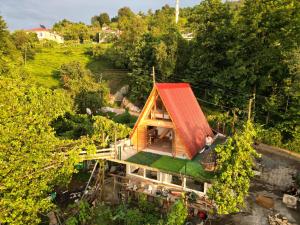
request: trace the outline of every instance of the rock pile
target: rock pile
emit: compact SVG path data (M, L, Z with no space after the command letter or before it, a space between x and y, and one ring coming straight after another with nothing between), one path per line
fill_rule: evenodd
M277 214L273 215L269 215L268 217L268 221L270 225L294 225L290 223L289 223L287 218L283 216L280 215L280 214Z

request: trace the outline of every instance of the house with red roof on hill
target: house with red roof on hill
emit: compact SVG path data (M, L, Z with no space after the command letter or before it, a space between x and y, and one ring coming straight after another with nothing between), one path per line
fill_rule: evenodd
M127 184L133 191L142 190L153 195L162 188L166 188L173 191L175 196L177 192L196 193L199 201L206 204L207 202L205 197L210 184L214 177L214 171L216 167L216 154L214 150L216 146L225 142L226 138L224 135L214 132L211 128L192 90L191 86L187 83L155 83L151 92L139 116L130 136L130 148L120 147L118 155L120 162L126 164L126 179L129 179Z
M40 28L35 28L27 30L25 31L28 32L36 33L39 40L49 40L54 41L58 43L64 43L64 38L58 34L44 27L38 27Z
M205 147L205 141L207 136L213 137L213 133L197 101L189 84L185 83L156 83L153 88L151 93L134 127L131 137L132 142L135 148L139 151L144 151L186 159L193 159L198 152Z

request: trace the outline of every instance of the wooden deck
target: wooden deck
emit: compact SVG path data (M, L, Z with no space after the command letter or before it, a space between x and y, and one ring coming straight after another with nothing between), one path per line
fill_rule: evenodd
M108 159L112 159L115 158L115 148L106 148L104 149L97 149L95 153L93 154L91 154L86 151L84 151L80 152L79 156L81 161L90 160Z

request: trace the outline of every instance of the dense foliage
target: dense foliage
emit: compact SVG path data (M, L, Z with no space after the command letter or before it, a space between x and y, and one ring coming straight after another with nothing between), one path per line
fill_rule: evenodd
M155 77L157 82L173 82L182 81L191 83L197 97L205 105L211 124L219 127L221 122L224 131L236 132L235 125L245 119L250 98L253 100L252 117L257 126L257 141L299 151L300 127L300 2L296 0L246 0L233 3L228 1L214 0L205 0L193 7L182 9L179 23L175 25L174 8L167 5L156 11L136 14L128 7L120 8L117 17L110 19L106 12L92 18L92 25L72 22L65 19L56 23L53 27L54 31L62 35L66 41L74 42L99 41L99 33L105 24L116 33L105 41L112 42L106 45L94 45L91 49L93 61L93 66L101 68L104 59L123 71L129 71L129 80L124 76L119 80L130 85L129 97L137 103L143 104L152 87L152 67L155 66ZM106 83L94 78L93 74L80 63L56 60L58 71L51 67L51 76L59 75L64 89L51 90L34 85L35 81L21 70L28 59L32 59L43 45L38 43L35 35L19 31L10 34L1 16L0 19L0 194L0 223L19 224L39 224L41 214L50 210L53 206L48 197L54 186L67 183L77 161L77 153L82 149L93 152L98 146L105 147L116 139L127 137L130 131L128 127L114 122L104 117L96 115L100 107L108 104L109 90ZM248 122L243 130L234 134L225 144L216 149L218 156L218 168L216 180L209 192L210 197L217 203L219 214L235 212L242 207L249 188L252 175L253 158L257 156L251 146L255 133L252 125ZM129 224L182 224L187 216L182 200L175 204L163 222L156 208L141 197L139 202L131 205L122 205L117 209L99 206L92 212L84 202L79 207L80 213L68 221L69 224L85 223L90 220L104 224L124 223ZM134 120L127 112L122 115L112 117L113 121L132 125ZM71 49L62 47L58 49L66 56L73 57ZM91 108L93 116L82 115L77 113L86 113L86 108ZM194 38L188 41L183 37L190 33ZM54 44L46 42L49 48ZM77 57L85 57L77 53Z
M100 13L100 15L99 16L95 16L91 18L91 24L95 26L99 26L99 24L102 28L105 25L109 25L110 23L110 18L108 14L106 13Z
M66 19L63 19L53 25L53 31L54 31L63 36L65 41L74 41L82 43L85 41L87 41L95 39L97 34L100 30L94 27L89 27L85 24L81 22L77 23L70 21Z
M23 59L25 65L28 59L33 59L35 55L38 42L38 39L36 34L34 33L27 33L24 31L16 31L12 34L12 38L15 45L17 49L21 52Z
M185 222L188 215L188 212L185 204L183 199L179 199L181 200L176 201L172 206L171 210L168 215L167 218L166 224L169 225L183 225Z
M217 108L218 113L225 111L230 116L236 116L240 119L244 119L247 113L249 100L253 97L252 114L255 122L264 125L264 130L272 129L280 133L279 138L276 142L282 146L295 151L299 150L299 126L300 122L299 71L300 15L300 2L295 0L269 0L257 1L247 0L235 3L218 0L205 0L195 7L182 9L182 20L176 25L174 21L174 9L166 5L154 13L150 11L146 14L135 14L127 8L125 13L119 15L117 22L122 34L107 54L117 67L130 69L130 99L143 104L151 89L152 65L155 69L157 82L182 81L191 83L196 95L205 102L205 106ZM192 32L194 39L187 41L183 37L187 32ZM261 138L265 142L272 145L272 141Z
M248 121L243 131L235 134L227 140L225 144L218 146L215 150L217 154L217 171L216 178L208 192L208 196L214 201L217 206L217 212L220 214L225 214L239 212L241 208L245 206L244 204L250 185L250 180L254 175L253 169L254 165L254 158L259 157L252 145L256 134L252 123Z
M146 195L140 193L138 201L130 201L127 203L122 203L116 207L111 207L107 205L99 203L95 208L89 208L88 204L84 201L74 205L69 206L74 209L77 213L66 220L66 225L92 224L111 225L117 225L121 224L132 225L161 225L165 224L170 225L183 225L186 220L187 216L187 210L183 200L181 199L177 201L171 206L170 211L166 215L162 214L160 210L156 205L160 203L156 202L149 202Z
M105 82L100 83L96 82L93 77L91 72L83 67L79 62L74 61L66 64L62 65L59 72L64 87L71 95L75 100L75 104L78 112L82 113L86 113L87 108L91 109L94 114L103 106L108 105L109 95L109 90Z
M104 104L108 91L104 83L96 83L89 72L83 69L80 65L75 63L72 67L65 66L61 71L65 80L66 90L60 89L53 90L36 85L34 79L24 72L22 66L22 56L24 52L24 48L28 50L35 41L35 37L20 31L10 35L2 18L0 18L0 63L1 68L0 77L0 158L0 224L39 224L41 217L55 207L49 195L55 187L68 184L71 176L75 170L74 166L79 160L78 153L84 149L88 151L93 151L99 146L106 146L117 138L125 138L131 130L123 125L117 124L106 118L97 116L90 118L73 113L73 98L78 93L88 91L100 95L100 102L95 103L97 108ZM78 119L81 127L88 122L93 121L86 130L91 133L79 133L75 122L63 120L65 114L74 120ZM64 139L51 127L65 129L61 132L72 130L71 134L66 134ZM93 101L89 101L87 106L80 105L75 97L78 106L82 108L89 107L93 108ZM60 125L52 121L60 121Z
M16 47L13 42L7 29L6 23L5 22L1 16L0 17L0 76L4 74L5 74L9 73L11 68L21 63L21 55L19 51L17 51Z
M71 110L71 101L62 90L53 91L45 88L39 88L30 84L24 79L16 77L1 77L0 80L0 109L1 113L0 120L0 143L1 148L0 155L0 166L1 170L0 177L0 222L12 224L38 224L40 213L46 212L53 205L47 197L51 190L54 184L68 181L68 177L73 171L73 157L67 158L64 156L59 148L67 144L55 137L53 129L49 126L50 121L62 114L67 110ZM72 154L71 149L68 149L70 154ZM73 153L77 153L75 149Z

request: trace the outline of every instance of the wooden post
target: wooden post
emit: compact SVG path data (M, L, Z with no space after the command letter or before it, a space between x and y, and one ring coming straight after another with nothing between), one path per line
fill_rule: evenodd
M116 178L114 175L113 180L113 186L114 200L116 197L115 189L116 187Z
M254 121L255 111L255 107L256 93L256 85L254 86L253 97L253 110L252 108L253 114L253 119Z
M114 158L117 159L117 140L116 127L114 130L115 135L114 133Z
M152 70L153 84L154 86L155 84L155 69L153 65Z
M248 119L250 122L251 118L251 113L252 103L253 99L251 98L249 99L248 110Z
M176 5L175 9L176 7L175 18L175 22L177 25L179 18L179 0L176 0Z
M104 188L105 171L105 164L106 160L104 158L103 160L99 160L99 189L100 191L99 196L99 200L101 201L103 200Z

